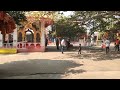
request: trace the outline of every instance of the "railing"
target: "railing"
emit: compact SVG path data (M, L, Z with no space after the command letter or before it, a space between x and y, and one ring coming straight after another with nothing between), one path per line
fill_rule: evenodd
M18 50L19 48L24 49L26 49L26 42L17 42L17 46Z
M18 42L17 44L17 48L20 49L35 49L35 48L39 49L41 46L41 44L39 43L34 43L22 42Z
M41 45L40 43L33 43L21 42L17 42L17 47L13 47L13 43L3 43L2 47L0 47L1 48L11 48L24 49L36 49L34 48L39 49L40 49Z
M3 43L3 47L1 48L13 48L13 43Z

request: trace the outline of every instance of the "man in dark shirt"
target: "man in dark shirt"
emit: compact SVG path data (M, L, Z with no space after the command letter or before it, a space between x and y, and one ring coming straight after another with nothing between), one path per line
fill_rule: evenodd
M79 44L78 54L81 54L81 44Z
M119 50L119 46L120 42L118 38L115 42L115 45L117 46L115 46L118 52Z
M56 45L58 51L59 49L59 38L57 36L56 41Z
M48 42L48 38L46 38L45 41L45 45L47 48Z

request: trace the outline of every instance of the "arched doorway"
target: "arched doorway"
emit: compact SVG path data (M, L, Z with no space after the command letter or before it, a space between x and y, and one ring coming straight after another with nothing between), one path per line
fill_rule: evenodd
M25 31L25 33L26 37L25 37L27 42L34 42L34 33L31 29L27 29L27 31Z
M36 42L39 43L40 43L40 34L38 32L36 35Z

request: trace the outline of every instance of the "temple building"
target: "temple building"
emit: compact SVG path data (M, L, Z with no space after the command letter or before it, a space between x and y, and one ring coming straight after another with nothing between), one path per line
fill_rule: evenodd
M2 28L3 24L4 23L2 23L5 18L3 18L3 13L7 15L6 13L2 12L0 12L0 25L1 23L0 28L0 53L9 53L26 52L44 52L46 47L45 46L46 35L46 31L45 31L48 26L53 24L53 20L49 18L41 17L37 20L36 21L33 17L31 20L31 17L27 17L28 21L22 26L21 27L15 24L13 19L8 14L9 20L10 18L9 23L5 24L7 26L8 24L8 27L4 28Z

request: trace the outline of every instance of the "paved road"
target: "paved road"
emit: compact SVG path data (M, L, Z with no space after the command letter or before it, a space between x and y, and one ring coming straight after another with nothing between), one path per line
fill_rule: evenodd
M94 49L90 50L85 49L83 50L81 55L78 55L75 47L71 51L67 51L63 54L61 54L61 52L56 50L56 47L52 46L49 46L47 52L23 53L16 54L10 55L12 54L6 55L0 55L0 79L117 79L115 78L120 79L120 54L118 53L110 53L112 54L105 55L104 51Z

